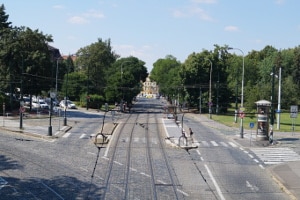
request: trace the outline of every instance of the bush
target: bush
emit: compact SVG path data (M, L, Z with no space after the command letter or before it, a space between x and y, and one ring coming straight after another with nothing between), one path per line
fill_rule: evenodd
M100 95L95 94L91 95L89 95L89 99L86 98L86 94L82 95L81 96L80 101L81 103L79 104L83 107L87 107L87 100L88 102L88 107L91 108L96 109L100 109L104 103L104 97Z

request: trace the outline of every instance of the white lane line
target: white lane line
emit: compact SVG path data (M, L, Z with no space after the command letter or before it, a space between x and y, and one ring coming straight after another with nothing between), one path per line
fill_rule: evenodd
M250 184L250 182L248 181L246 181L246 186L252 190L253 191L257 192L259 189L257 186Z
M137 169L133 168L131 168L129 169L135 172L137 172Z
M161 180L156 180L162 184L167 184L167 183Z
M151 176L143 172L142 172L139 174L146 176L147 177L151 177Z
M186 196L190 196L188 194L183 191L179 189L177 189L177 191Z
M87 135L86 134L82 134L80 137L80 139L82 139L86 137Z
M82 170L88 172L88 169L81 167L79 168Z
M61 196L51 188L47 185L45 183L41 182L41 184L45 186L45 187L51 191L59 198L63 200L65 199Z
M196 150L197 154L200 156L200 160L203 161L204 161L204 159L201 155L200 151L198 150Z
M259 164L259 166L263 169L265 169L263 165Z
M213 183L219 196L221 200L225 200L225 198L222 193L219 186L216 181L207 165L206 164L204 165Z
M122 166L123 164L117 161L115 161L113 162L119 165Z
M68 132L66 133L61 137L65 138L69 137L71 134L71 132Z

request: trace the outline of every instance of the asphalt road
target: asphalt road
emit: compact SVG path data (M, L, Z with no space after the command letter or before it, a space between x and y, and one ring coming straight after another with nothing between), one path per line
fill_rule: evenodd
M132 113L118 114L114 120L119 124L113 135L109 144L102 146L95 146L90 138L91 135L100 132L103 118L102 114L74 111L68 113L68 121L72 127L68 132L54 140L47 140L1 131L0 150L0 199L153 199L281 199L289 199L264 168L255 161L255 156L240 146L220 131L202 124L192 118L184 117L184 124L194 130L194 144L199 148L187 150L166 144L166 138L163 120L165 115L162 108L166 105L164 101L155 99L141 99L136 104ZM104 120L112 121L111 115Z

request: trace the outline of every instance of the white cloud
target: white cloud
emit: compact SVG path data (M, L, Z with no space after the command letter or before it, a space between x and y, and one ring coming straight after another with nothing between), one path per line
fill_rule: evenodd
M105 17L104 14L98 11L94 10L90 10L78 16L74 16L69 18L68 21L69 23L74 24L86 24L90 23L90 20L93 19L101 19Z
M212 17L207 14L203 9L195 7L194 7L190 9L190 13L194 16L198 16L201 20L210 21L214 20L212 18Z
M90 22L86 19L86 18L78 16L74 16L68 19L69 24L70 23L73 24L86 24Z
M201 20L208 21L213 21L213 19L206 11L199 7L190 6L192 7L188 7L181 9L177 9L173 10L173 16L177 18L193 17L197 17L201 19Z
M64 8L64 6L62 5L54 5L53 8L59 10Z
M119 45L113 45L113 47L116 53L122 57L127 57L132 56L136 57L141 60L145 62L146 62L146 66L150 72L152 65L156 58L154 58L153 51L152 51L154 48L153 49L151 45L143 45L138 47L133 45L126 44L123 44Z
M83 16L84 16L88 18L95 18L99 19L104 18L104 14L98 11L94 10L89 10L89 11L83 14Z
M227 26L223 29L226 31L233 32L239 31L238 27L234 26Z

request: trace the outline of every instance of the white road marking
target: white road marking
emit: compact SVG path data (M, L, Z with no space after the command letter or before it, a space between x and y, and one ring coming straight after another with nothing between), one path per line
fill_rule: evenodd
M177 189L177 191L186 196L190 196L188 194L179 189Z
M247 181L246 182L246 186L248 187L253 191L257 192L259 189L259 188L249 183L251 182Z
M229 142L230 145L235 148L238 146L232 142Z
M80 137L80 139L86 138L87 134L82 134Z
M71 134L71 132L68 132L66 133L61 137L65 138L69 137Z
M213 183L219 196L221 200L225 200L225 198L222 193L219 186L218 185L210 170L207 165L204 165Z
M212 141L210 141L213 146L220 146L216 143L218 142Z
M225 147L229 147L227 146L229 145L224 142L220 142L221 145Z
M61 196L51 188L47 185L45 183L41 182L41 184L45 186L45 187L51 191L58 197L63 200L65 199Z
M288 148L254 148L252 149L251 149L260 159L265 164L271 165L272 164L279 164L285 162L293 161L297 161L300 160L300 155L293 151L292 149Z

